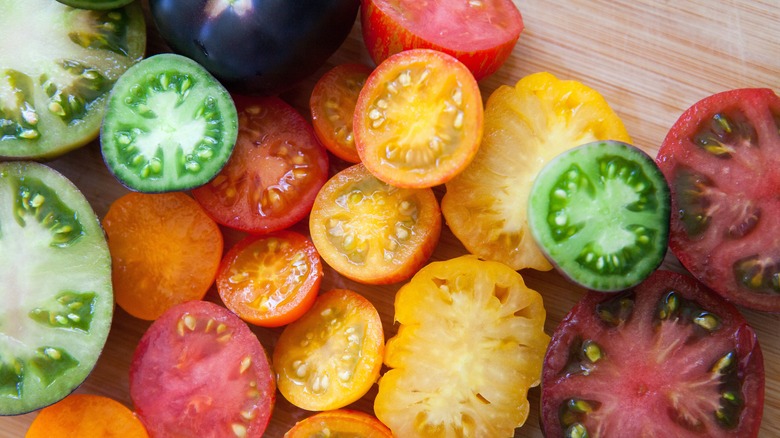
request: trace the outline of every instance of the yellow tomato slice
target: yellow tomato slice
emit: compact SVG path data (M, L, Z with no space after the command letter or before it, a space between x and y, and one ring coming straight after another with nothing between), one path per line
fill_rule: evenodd
M480 260L474 256L464 256L453 259L429 264L418 272L396 295L395 318L400 325L397 335L386 342L385 363L390 369L381 377L374 407L377 417L399 437L440 437L449 436L494 437L511 436L515 428L525 422L529 411L527 392L529 387L538 385L544 356L550 337L543 332L546 314L540 294L526 287L520 274L502 263Z
M559 80L551 74L543 72L522 78L514 87L501 86L491 95L486 104L483 140L475 157L466 169L447 183L441 207L445 219L453 233L471 253L486 259L500 261L517 270L527 268L547 270L552 268L532 237L527 222L527 206L531 187L537 175L547 162L562 152L585 143L598 140L617 140L630 143L630 138L621 120L599 93L577 81Z

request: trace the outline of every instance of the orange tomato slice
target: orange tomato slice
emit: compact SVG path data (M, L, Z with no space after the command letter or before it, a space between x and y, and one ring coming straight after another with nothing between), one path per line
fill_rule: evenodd
M113 399L103 396L87 394L72 394L59 402L42 409L32 422L24 438L61 438L84 437L119 438L145 438L149 436L144 426L132 411L123 404Z
M318 413L299 421L285 434L283 438L291 438L334 437L386 438L393 438L390 430L376 418L366 413L348 409L339 409Z

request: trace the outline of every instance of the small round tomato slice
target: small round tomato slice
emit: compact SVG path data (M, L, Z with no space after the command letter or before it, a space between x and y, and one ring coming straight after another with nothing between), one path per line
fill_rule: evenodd
M333 437L392 438L390 430L376 418L364 412L346 409L338 409L317 413L298 422L285 434L283 438L307 438L323 436Z
M296 321L286 326L279 338L273 353L273 366L276 374L279 391L292 404L305 410L320 411L341 408L363 397L377 380L382 363L384 347L384 336L381 320L374 305L359 293L343 289L334 289L319 296L310 310Z
M170 307L186 301L202 299L213 284L223 252L223 237L218 226L191 197L182 192L173 192L158 194L131 192L113 202L103 220L112 259L112 277L116 302L123 310L140 319L154 320Z
M354 140L353 127L354 112L358 96L372 70L363 64L340 64L327 72L319 79L313 88L309 103L314 130L319 140L331 153L344 160L351 163L360 163L360 157L356 149Z
M251 235L234 245L223 258L216 280L218 292L226 307L246 321L259 326L275 327L287 324L297 319L310 308L317 296L323 272L319 255L312 242L300 233L285 230L267 235L257 236Z
M764 398L764 371L762 353L755 333L736 308L688 275L667 271L657 271L644 282L632 289L616 294L589 292L566 316L555 331L546 355L542 378L542 425L546 436L586 437L595 436L756 437L761 421Z
M479 146L483 128L483 107L479 87L473 76L463 64L452 56L431 49L418 49L401 52L386 59L372 72L360 93L356 104L353 125L356 148L363 164L381 180L399 187L431 187L446 182L464 169L473 158Z
M130 394L138 414L152 437L259 437L266 430L275 402L275 381L263 346L244 322L224 307L205 301L192 301L175 306L167 311L149 327L137 346L131 364L129 379Z
M135 414L127 407L121 403L108 397L89 394L72 394L60 401L41 410L30 425L24 438L44 438L101 437L147 438L148 434L144 426Z
M672 216L669 247L683 265L703 283L736 304L758 310L780 312L780 207L780 199L777 194L780 187L780 98L771 89L738 89L715 94L699 101L683 113L671 128L659 150L656 160L669 183L672 195Z
M419 189L399 188L385 183L375 177L360 163L337 173L325 184L315 200L309 223L311 238L324 261L337 272L358 282L370 284L385 284L397 282L410 277L428 260L435 248L441 229L441 213L433 191L429 188Z
M263 234L288 228L305 217L309 212L315 197L328 176L328 158L326 150L317 139L311 124L291 106L277 97L254 97L233 95L239 115L239 131L237 143L229 161L219 174L210 182L192 191L193 196L218 223L236 229L256 234Z

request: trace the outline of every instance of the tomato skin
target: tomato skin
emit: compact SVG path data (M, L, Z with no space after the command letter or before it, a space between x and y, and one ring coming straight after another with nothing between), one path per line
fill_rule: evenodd
M297 422L289 431L285 433L284 438L312 438L326 432L334 437L349 436L364 438L393 438L390 430L376 418L364 412L347 409L338 409L318 413Z
M669 247L680 261L697 279L735 304L761 311L780 312L780 284L776 281L780 272L780 223L776 219L780 212L777 190L780 185L780 175L777 157L780 151L780 97L769 89L736 89L718 93L704 98L683 112L667 134L655 159L668 180L672 194L672 215Z
M306 237L299 233L285 230L262 236L248 236L233 246L223 258L217 276L216 283L219 294L226 306L244 320L256 325L266 327L278 327L296 320L310 308L317 296L323 273L320 258L314 246Z
M457 58L467 66L478 81L497 71L509 57L524 28L522 17L513 1L507 0L484 2L489 11L469 11L467 6L460 7L452 2L438 0L427 2L388 0L362 0L360 14L363 39L373 60L378 64L395 53L415 48L427 48L447 53ZM438 18L442 14L446 15L445 19Z
M25 438L68 438L76 436L99 436L103 438L149 438L144 426L131 410L121 403L108 397L90 394L72 394L59 402L41 410L26 432Z
M230 89L250 94L276 94L289 88L316 71L342 44L351 30L357 16L360 0L330 0L315 2L302 2L255 0L244 0L237 2L222 2L203 0L150 0L149 4L152 17L160 34L175 52L190 57L204 66Z

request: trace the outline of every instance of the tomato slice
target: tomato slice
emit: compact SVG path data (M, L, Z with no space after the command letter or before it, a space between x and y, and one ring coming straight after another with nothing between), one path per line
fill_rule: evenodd
M170 307L186 301L202 299L213 284L223 252L223 237L218 226L192 198L181 192L154 194L131 192L113 202L103 220L112 259L112 277L116 302L123 310L140 319L154 320Z
M273 366L276 374L279 391L292 404L303 409L317 411L341 408L363 397L379 377L384 347L384 336L381 320L375 306L360 294L346 289L334 289L319 296L310 310L296 321L286 326L279 338L273 353Z
M325 184L315 200L309 223L312 241L325 262L339 273L358 282L370 284L384 284L397 282L410 277L425 263L434 251L441 229L441 213L433 191L429 188L422 189L398 188L385 183L376 178L361 164L357 164L336 174Z
M472 163L462 172L446 184L446 192L442 200L442 212L451 230L468 251L485 259L503 262L516 270L527 268L549 271L552 267L536 243L528 227L527 210L531 188L538 174L548 161L562 152L583 144L599 140L613 140L632 143L622 122L599 93L579 82L571 80L560 80L544 71L521 79L514 87L500 86L488 99L485 110L485 128L481 145Z
M616 294L589 292L569 313L554 332L545 360L542 384L542 425L546 436L580 436L756 437L761 421L764 397L764 373L762 353L755 333L735 307L687 275L666 271L657 271L635 288Z
M310 308L317 296L323 272L319 255L312 242L300 233L285 230L262 236L248 236L231 248L222 260L216 281L218 292L226 307L246 321L260 326L275 327L287 324L297 319Z
M393 438L390 430L376 418L364 412L346 409L338 409L317 413L298 422L285 434L284 438L334 437L377 438Z
M495 72L509 57L524 28L522 17L515 3L510 0L494 0L459 2L438 0L421 2L416 0L366 0L361 3L361 20L363 40L373 60L378 64L391 55L401 51L416 48L426 48L438 50L454 56L464 63L478 80Z
M135 414L126 406L115 400L104 396L88 394L72 394L55 404L42 409L33 421L25 434L25 438L44 438L101 437L145 438L149 436L144 426Z
M319 140L331 153L344 160L351 163L360 163L360 157L357 151L354 140L353 127L354 112L358 96L372 69L362 64L341 64L326 72L315 84L311 94L309 103L314 130Z
M492 437L511 436L515 428L524 423L529 411L527 392L529 387L538 385L542 367L542 360L550 337L544 333L545 312L541 295L526 286L520 274L501 263L480 260L473 256L464 256L453 259L432 263L422 269L398 291L395 301L395 319L400 325L397 334L386 343L385 363L390 369L381 377L374 407L377 417L399 437L434 437L451 436Z
M291 106L277 97L254 97L233 95L239 115L239 132L236 146L227 164L212 181L192 191L193 195L211 217L219 223L232 228L256 234L268 233L288 228L305 217L309 213L316 194L328 177L328 158L326 149L318 142L311 124Z
M361 160L370 171L380 179L395 186L421 188L434 186L446 182L466 167L478 149L483 130L483 106L478 84L466 67L452 56L431 49L418 49L401 52L385 60L372 72L360 93L356 104L353 125L356 147Z
M780 184L780 174L777 156L780 151L780 98L770 89L737 89L716 94L699 101L683 113L670 130L658 152L657 161L668 181L672 192L672 211L679 212L671 217L670 248L684 266L702 282L736 304L759 310L780 312L780 220L780 200L777 195Z
M206 301L192 301L172 307L150 325L138 344L133 357L129 376L130 394L139 416L151 436L190 437L259 437L266 430L275 402L275 382L265 351L257 338L243 321L224 307Z

